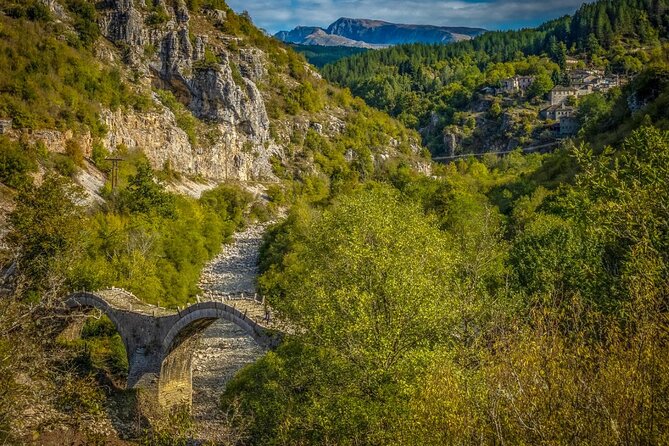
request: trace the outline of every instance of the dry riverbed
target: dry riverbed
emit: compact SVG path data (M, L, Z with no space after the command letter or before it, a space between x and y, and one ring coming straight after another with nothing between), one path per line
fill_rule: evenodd
M193 363L193 405L192 412L195 418L199 437L210 441L225 442L230 434L225 422L226 414L221 413L219 406L220 397L228 381L243 367L254 362L264 354L264 350L255 343L253 339L232 323L219 319L203 333L200 345L194 354ZM258 272L259 251L267 224L255 224L236 234L233 243L225 245L220 255L207 265L203 271L200 285L204 293L205 299L216 293L233 294L244 293L253 296L256 291L255 285Z

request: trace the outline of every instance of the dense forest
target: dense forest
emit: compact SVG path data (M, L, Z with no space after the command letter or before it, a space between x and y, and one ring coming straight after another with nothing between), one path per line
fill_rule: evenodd
M193 420L186 409L156 416L140 404L142 392L122 386L128 372L128 353L111 319L88 317L77 339L66 338L62 303L71 290L126 287L144 301L173 308L194 301L202 268L238 230L255 221L280 220L267 231L261 251L258 286L275 316L291 326L282 344L239 372L227 385L214 417L227 429L226 445L457 445L540 444L636 445L669 443L669 116L669 74L666 46L669 5L664 1L599 1L533 30L488 33L472 41L440 46L410 45L356 55L323 68L326 75L415 129L431 123L436 110L439 132L449 126L466 132L469 121L462 113L482 87L516 74L533 74L540 80L520 102L530 103L563 79L567 56L612 72L634 73L626 87L587 96L577 103L581 132L551 153L485 155L444 164L423 162L414 132L344 91L317 79L293 50L266 37L243 15L235 15L222 0L188 0L190 14L225 8L228 41L264 50L272 63L263 89L273 132L280 138L281 122L301 118L283 143L290 157L272 160L274 179L260 184L264 201L255 201L243 182L221 182L195 198L174 192L175 185L201 180L180 175L168 163L161 169L152 168L146 154L119 146L113 154L123 157L116 187L112 189L110 154L99 141L108 130L99 120L102 108L146 111L164 104L190 138L207 141L207 123L195 118L171 91L133 89L133 71L97 62L95 46L101 44L92 1L63 1L74 27L55 22L41 2L0 1L0 117L10 117L27 133L0 135L0 219L3 239L0 299L0 444L42 444L184 445L193 443ZM60 154L27 136L41 128L88 132L96 140L89 158L74 137ZM330 137L311 124L321 113L337 113L342 131ZM82 172L99 172L104 179L92 202L79 183ZM116 426L140 426L121 439L97 429L111 412ZM146 20L165 21L157 2ZM500 119L501 111L490 110L488 119Z
M667 37L667 3L663 1L601 1L581 6L575 14L551 21L535 29L489 32L471 40L449 45L405 45L346 58L324 67L322 71L328 80L346 87L372 105L397 117L409 127L421 129L425 142L434 154L444 151L443 135L452 131L449 126L472 127L463 112L482 107L486 108L493 119L509 108L499 98L491 103L482 102L482 88L499 86L501 80L516 75L530 75L535 77L535 84L523 101L542 98L555 85L568 85L566 73L568 57L577 58L584 67L599 69L607 73L634 76L650 64L665 64L667 56L662 44Z
M368 49L363 48L336 46L332 47L330 46L308 45L292 44L291 47L297 52L301 54L313 65L320 68L326 65L337 61L343 58L368 51Z

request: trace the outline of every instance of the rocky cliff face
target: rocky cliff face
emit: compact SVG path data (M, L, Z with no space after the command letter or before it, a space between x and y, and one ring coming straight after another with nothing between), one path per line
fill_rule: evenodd
M168 161L174 169L183 173L200 175L213 180L234 179L247 180L273 177L269 158L281 154L281 147L269 136L269 121L263 97L256 85L266 74L262 51L255 49L242 49L234 62L225 48L211 36L197 33L192 25L189 12L182 0L169 3L162 1L149 5L143 1L123 0L108 0L102 4L100 27L102 34L118 47L124 48L124 59L155 87L169 89L206 126L208 138L197 145L193 145L184 131L180 129L174 114L161 104L154 94L154 100L159 111L144 113L122 111L104 113L104 120L110 130L104 142L110 151L120 144L143 150L155 168L162 168ZM212 21L220 24L226 20L226 11L209 11ZM152 15L159 12L168 19L152 26Z
M248 180L276 180L274 169L284 178L299 178L303 175L318 176L326 182L331 167L346 158L352 171L366 176L367 165L381 166L389 158L399 157L420 166L424 164L417 146L418 137L387 117L377 113L326 82L296 54L256 29L248 17L237 15L222 2L219 11L206 6L189 11L184 0L101 0L95 2L95 14L102 37L93 44L94 55L104 67L118 69L124 84L134 91L123 99L120 108L100 110L100 118L107 130L101 141L83 126L69 134L51 129L29 132L33 140L41 140L51 151L66 152L74 138L85 154L91 157L93 148L100 142L113 154L119 146L144 152L155 169L170 168L180 173L207 180L211 184L228 179ZM79 32L76 27L77 13L63 0L40 0L51 9L52 16L59 24L53 36L60 39ZM337 156L337 152L352 154L344 158ZM331 144L334 149L321 154ZM401 141L397 145L386 141Z

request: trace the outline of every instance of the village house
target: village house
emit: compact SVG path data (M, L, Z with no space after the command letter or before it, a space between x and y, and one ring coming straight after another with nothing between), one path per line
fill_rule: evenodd
M501 91L508 93L512 93L520 91L525 91L531 86L534 81L534 76L513 76L515 77L501 80Z
M574 107L568 106L566 104L562 103L563 104L553 105L541 111L541 115L542 119L559 121L562 117L571 117L575 116L576 111Z
M585 70L576 69L568 71L568 75L571 85L593 84L599 81L603 77L603 73L599 70Z
M616 75L614 76L609 76L605 78L600 78L596 80L593 84L594 89L597 91L607 91L612 88L622 86L626 81L626 79Z
M12 120L10 119L0 119L0 134L4 134L9 132L12 128Z
M571 87L557 86L551 90L550 95L550 104L551 106L563 104L566 102L569 97L573 97L577 98L591 94L593 90L591 85L583 85L579 87Z

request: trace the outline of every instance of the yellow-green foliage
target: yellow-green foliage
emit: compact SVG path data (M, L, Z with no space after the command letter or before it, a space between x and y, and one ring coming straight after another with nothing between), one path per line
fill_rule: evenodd
M62 344L72 349L76 355L75 361L80 368L86 371L97 371L105 373L108 377L122 381L126 378L128 370L128 359L124 344L112 321L104 315L98 318L92 317L86 320L81 331L81 337L72 341L61 341Z
M121 73L116 68L101 68L88 50L71 46L56 37L63 31L58 24L0 16L0 94L0 117L13 118L15 128L72 128L76 130L87 128L95 135L102 135L106 130L98 118L100 106L114 109L123 106L146 107L146 99L133 93L121 79Z
M150 1L147 10L148 8L149 16L145 19L145 23L150 26L156 26L161 25L167 22L170 18L165 9L165 7L159 4L153 4Z
M197 284L201 268L220 248L222 244L243 222L243 214L251 199L250 195L236 186L223 185L204 193L199 200L167 192L143 159L130 155L123 164L120 189L114 193L107 191L109 204L90 215L75 203L82 202L81 192L64 178L53 175L48 176L40 186L26 186L18 197L20 203L10 217L13 228L8 240L21 252L19 261L29 289L40 291L53 282L64 284L70 289L85 289L92 290L113 286L125 287L146 301L166 305L184 304L198 292Z
M0 137L0 182L10 187L17 188L28 185L31 181L29 174L36 169L37 165L36 160L36 151L34 147L11 140L5 137Z
M451 321L453 301L448 298L455 258L449 250L444 236L421 211L417 205L400 200L397 192L386 186L373 185L348 197L340 197L331 208L311 219L295 213L288 221L299 230L291 234L273 233L278 242L288 236L293 249L282 259L281 272L273 268L263 276L263 286L272 293L273 309L303 328L302 345L287 343L277 355L270 355L228 387L228 394L244 396L256 419L254 441L268 440L270 444L320 443L324 437L337 444L372 443L390 443L393 434L382 427L395 406L401 410L407 389L400 382L413 374L417 365L436 343L443 341ZM299 404L294 404L292 394L293 389L303 389ZM278 392L274 392L268 378L277 381ZM331 393L327 383L335 384L339 390ZM284 388L288 374L293 378L292 384ZM374 430L374 442L364 435Z
M208 8L222 10L226 10L227 6L224 0L186 0L186 3L189 9L193 11L198 11L202 8Z
M193 66L194 69L209 69L216 68L221 62L220 58L214 54L210 48L205 48L204 57L200 60L196 61ZM235 72L233 71L233 77ZM239 74L238 70L236 74Z
M62 291L63 280L75 259L80 253L82 239L80 222L83 216L83 210L78 204L83 198L80 190L69 181L54 174L48 174L39 186L27 186L22 188L16 199L16 207L9 216L10 230L7 240L19 254L16 259L23 276L23 288L31 293L33 297L39 298L39 292L47 290L54 292Z
M435 360L417 387L410 404L411 417L398 431L398 444L418 445L459 444L498 444L503 441L513 444L593 444L604 445L652 443L663 444L668 440L665 407L668 366L663 359L668 354L666 324L657 313L648 320L645 308L629 314L641 318L636 329L621 329L616 319L606 318L584 306L581 300L569 302L574 306L563 316L549 310L534 312L529 322L515 321L503 327L491 349L479 349L471 359L477 366L471 367L449 354Z
M220 250L221 244L243 223L243 211L250 200L249 195L236 187L224 185L204 193L199 200L167 193L141 162L136 171L114 201L117 209L98 213L89 218L86 242L86 256L82 257L74 268L70 277L73 288L97 289L114 285L128 289L147 302L170 306L183 305L194 297L198 291L197 284L201 269L210 258Z
M251 428L252 442L267 444L389 444L412 445L477 444L663 444L669 441L669 365L669 328L666 315L669 262L669 217L666 191L669 184L669 134L647 126L633 133L619 148L595 157L586 146L570 151L581 169L572 184L553 191L538 185L535 174L560 155L462 161L436 171L436 179L417 176L401 165L388 170L390 180L402 194L375 186L336 199L323 210L297 205L284 224L272 229L263 248L260 284L279 314L299 327L283 346L244 371L227 386L224 405L239 397L244 411L254 420Z

